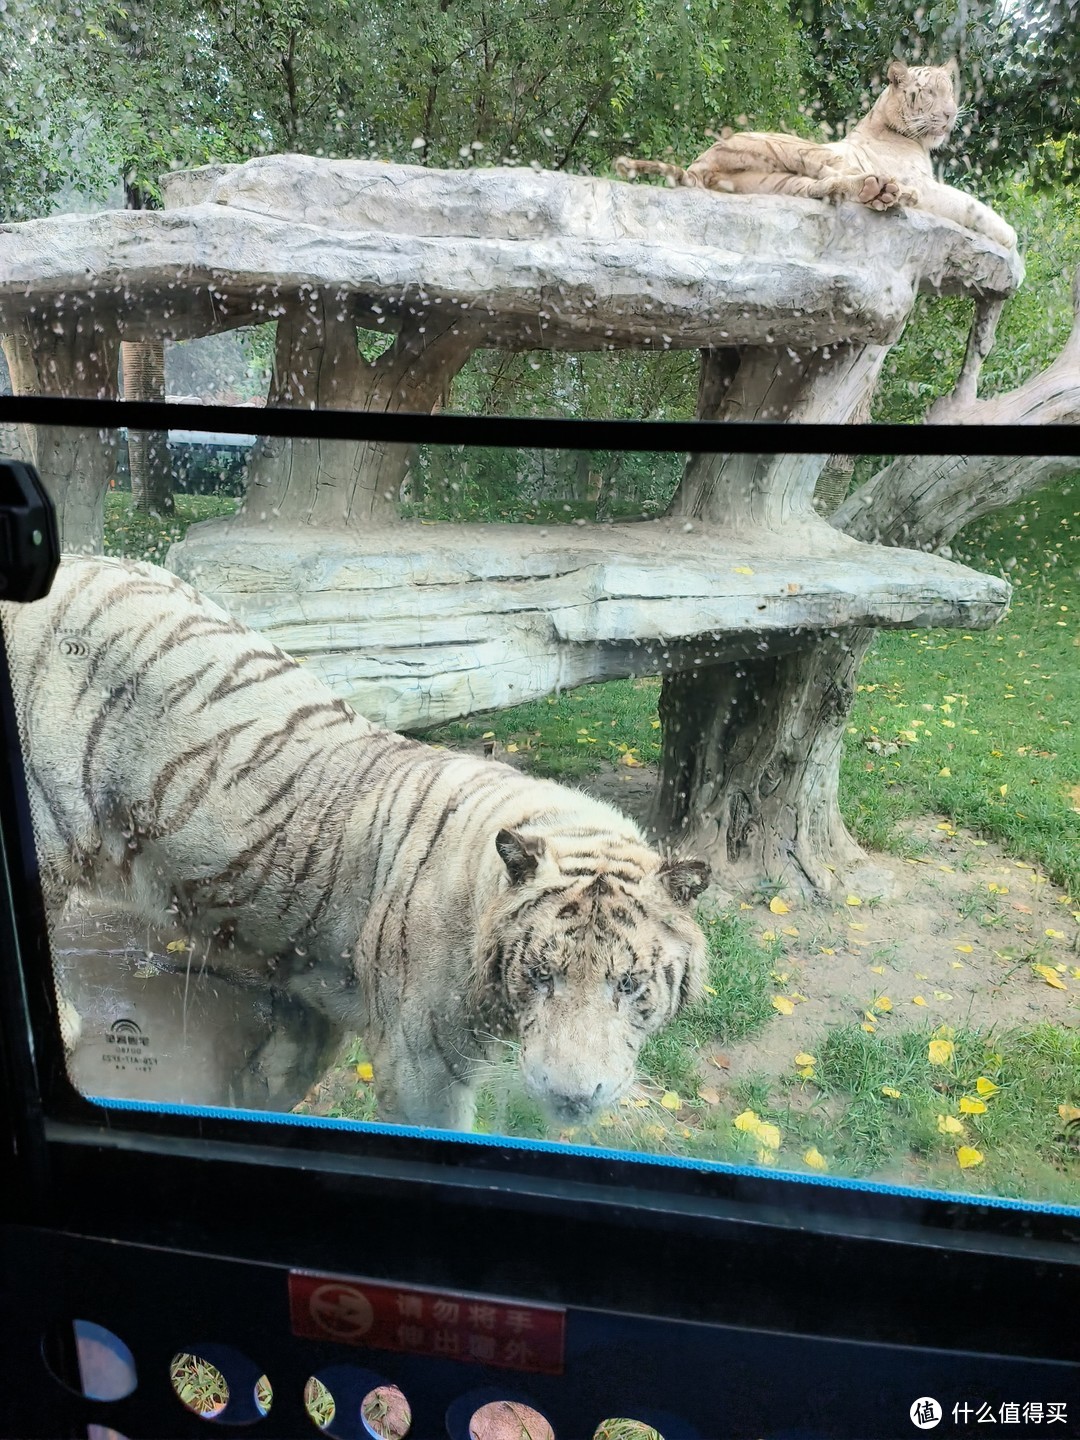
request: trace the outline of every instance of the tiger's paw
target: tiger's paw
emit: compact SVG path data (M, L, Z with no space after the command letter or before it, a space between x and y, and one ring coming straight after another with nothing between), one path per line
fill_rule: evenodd
M895 180L873 174L867 174L857 178L857 187L854 198L860 203L878 211L894 208L900 201L901 188Z

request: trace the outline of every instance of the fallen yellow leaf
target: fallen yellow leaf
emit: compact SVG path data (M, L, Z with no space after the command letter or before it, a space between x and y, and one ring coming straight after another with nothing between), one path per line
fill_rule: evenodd
M979 1095L985 1097L998 1093L1000 1087L985 1077L980 1076L976 1082L976 1089Z
M939 777L951 777L951 770L947 767L942 767L938 773Z
M945 992L941 990L934 990L934 998L939 1002L949 1002L953 997L949 992Z
M889 1086L881 1086L881 1093L887 1097L897 1099L901 1098L901 1092L896 1088Z
M873 1008L880 1013L890 1013L893 1007L890 998L886 996L880 996L874 1001Z
M761 939L766 942L776 941L776 933L772 930L767 930L762 932Z
M813 1169L817 1171L824 1172L828 1171L828 1164L817 1148L812 1146L804 1152L803 1158L805 1163Z
M1004 784L999 787L999 794L1003 797L1007 795L1008 791L1008 784Z
M954 1116L939 1114L937 1117L937 1127L940 1133L947 1134L964 1134L964 1128L961 1122Z
M781 1141L781 1135L779 1129L776 1125L766 1122L760 1122L753 1133L764 1147L774 1151L779 1149Z
M672 1111L677 1111L681 1106L682 1102L680 1097L676 1092L668 1091L663 1094L660 1101L662 1107Z
M1049 927L1044 930L1044 934L1049 938L1056 939L1064 939L1065 937L1064 933L1058 930Z
M789 1015L793 1013L795 1007L791 1000L786 997L777 995L772 998L772 1005L775 1010L784 1015Z
M642 1137L654 1143L659 1142L665 1139L665 1130L661 1125L655 1124L650 1124L643 1127L641 1131Z
M748 1109L740 1113L733 1121L734 1126L741 1131L749 1133L755 1133L757 1128L761 1124L760 1118L754 1110Z
M846 905L853 907L861 906L863 902L858 896L848 894L845 901Z
M749 566L735 566L733 569L734 573L747 576L751 576L755 573Z
M707 985L703 985L702 988L704 992L714 997L718 996L718 992L714 987Z
M954 1043L950 1040L943 1040L939 1039L929 1041L928 1056L930 1064L942 1065L947 1064L954 1054Z
M819 947L821 952L822 953L828 955L835 955L835 949L827 947Z
M1067 1104L1063 1104L1058 1107L1058 1113L1062 1120L1068 1124L1074 1122L1080 1121L1080 1107Z
M966 943L957 943L954 948L959 952L966 954L973 953L973 945Z
M880 975L885 974L885 966L883 965L869 967L872 973Z
M1060 990L1067 991L1068 987L1060 978L1054 969L1047 965L1036 964L1032 966L1033 971L1042 977L1047 984Z
M956 1151L956 1157L961 1168L965 1169L973 1167L983 1163L984 1157L980 1151L972 1147L962 1146Z
M917 995L912 998L912 1003L919 1006L926 1006L927 1003L924 997Z
M863 931L867 928L865 922L848 921L849 929L859 931Z
M170 953L177 953L186 951L188 947L186 940L175 940L167 943L166 950Z
M781 933L789 937L796 938L800 935L797 927L789 926L782 929Z
M771 913L775 915L784 915L790 913L790 908L786 902L778 896L774 896L770 901L768 907Z
M367 1061L356 1065L356 1072L357 1076L362 1082L369 1083L373 1082L374 1076L373 1065Z
M796 1073L800 1078L807 1079L813 1079L815 1074L814 1067L809 1065L798 1068Z
M510 743L506 745L505 749L507 753L517 753L519 749L518 743Z
M816 1064L816 1058L812 1055L806 1052L798 1052L794 1058L794 1064L801 1066L811 1066Z
M757 1151L757 1159L758 1163L764 1166L771 1166L775 1164L776 1160L776 1156L775 1152L763 1147Z
M868 1022L864 1022L861 1027L866 1032L870 1034L876 1033L876 1026L873 1024Z
M982 1114L987 1112L987 1104L982 1100L977 1098L966 1096L962 1096L959 1102L959 1108L962 1113L977 1114Z

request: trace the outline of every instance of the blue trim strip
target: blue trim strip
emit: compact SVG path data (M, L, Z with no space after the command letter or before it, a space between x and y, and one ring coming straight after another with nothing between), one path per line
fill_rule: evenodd
M804 1173L680 1157L511 1137L453 1131L285 1113L84 1096L87 1102L108 1110L207 1118L385 1135L408 1135L460 1144L535 1151L552 1154L614 1159L629 1163L764 1179L774 1178L809 1185L908 1198L1016 1211L1060 1215L1074 1219L1080 1216L1080 1206L942 1191L825 1175Z

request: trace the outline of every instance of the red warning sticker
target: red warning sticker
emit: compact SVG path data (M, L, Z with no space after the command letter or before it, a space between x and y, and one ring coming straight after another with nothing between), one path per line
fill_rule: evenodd
M511 1302L476 1295L293 1271L289 1277L290 1320L293 1333L301 1337L382 1349L451 1358L465 1362L540 1373L562 1374L564 1366L565 1310L557 1307Z

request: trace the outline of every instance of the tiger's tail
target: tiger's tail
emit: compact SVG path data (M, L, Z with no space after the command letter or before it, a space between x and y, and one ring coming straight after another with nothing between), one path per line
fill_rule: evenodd
M643 174L655 174L664 176L670 185L696 187L701 183L681 167L669 163L641 160L635 160L625 156L619 156L614 163L615 169L620 178L630 181Z

